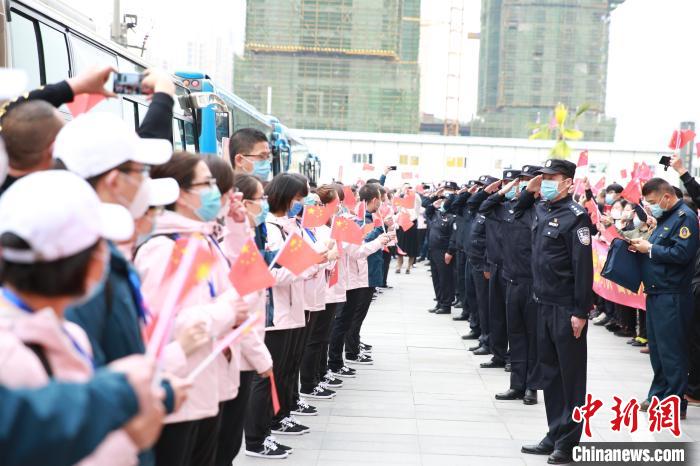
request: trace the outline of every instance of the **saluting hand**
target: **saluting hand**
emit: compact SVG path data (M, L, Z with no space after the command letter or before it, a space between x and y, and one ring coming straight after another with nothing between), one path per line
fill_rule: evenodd
M500 195L504 195L510 191L516 184L519 180L516 178L512 180L507 184L500 189L499 193Z
M491 194L495 193L498 189L502 182L502 180L499 180L491 184L485 188L485 192Z
M528 183L526 190L531 193L535 194L540 191L541 184L542 180L542 175L537 175L537 176L531 179Z
M571 323L574 337L577 339L581 336L583 330L587 322L587 319L581 318L572 315L571 319Z

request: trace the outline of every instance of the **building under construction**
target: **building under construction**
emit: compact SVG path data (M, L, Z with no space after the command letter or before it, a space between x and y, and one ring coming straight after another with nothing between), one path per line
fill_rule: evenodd
M471 124L472 136L497 137L528 137L530 124L538 120L547 121L554 106L560 101L572 109L588 103L591 109L579 119L579 127L585 134L584 139L592 141L613 141L616 121L604 115L606 94L610 12L625 0L567 0L552 2L537 0L482 0L481 19L479 78L477 118Z
M267 109L268 89L271 88L271 111L287 125L298 128L382 132L418 133L419 128L419 74L418 57L420 26L420 0L297 0L285 1L260 0L247 2L245 56L235 58L234 89L236 93L260 109Z

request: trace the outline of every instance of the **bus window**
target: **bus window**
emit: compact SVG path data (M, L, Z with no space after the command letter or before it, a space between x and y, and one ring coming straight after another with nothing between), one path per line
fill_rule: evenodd
M189 122L184 122L184 133L185 147L187 151L194 153L196 152L196 142L195 144L196 138L195 129L193 124Z
M184 122L177 119L172 119L173 127L173 147L174 151L180 151L184 150Z
M215 116L216 126L216 134L217 142L221 143L223 137L229 137L229 113L223 112L216 112Z
M69 72L69 63L68 52L65 35L61 32L44 24L40 24L44 62L45 78L46 83L56 83L64 80L70 77Z
M12 47L12 67L23 70L27 73L28 81L28 89L35 89L41 86L41 77L38 46L35 28L35 22L13 11L12 20L10 23Z
M122 99L122 117L129 127L134 129L134 132L138 128L136 124L136 112L135 103L126 99Z
M137 104L138 110L138 122L139 126L142 124L145 117L148 111L148 107L145 105L141 104Z
M117 68L117 61L116 56L72 34L70 38L72 46L75 68L72 73L74 75L98 65L108 65ZM121 108L118 99L105 99L93 108L97 111L106 111L120 116ZM109 81L105 84L105 88L111 90L113 86L113 76L110 76Z
M145 69L144 67L122 56L118 56L118 68L119 72L125 73L129 72L130 73L143 73Z

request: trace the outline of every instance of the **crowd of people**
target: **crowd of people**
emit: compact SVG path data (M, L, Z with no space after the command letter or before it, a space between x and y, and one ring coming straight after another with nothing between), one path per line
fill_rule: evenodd
M346 378L362 377L361 366L373 364L372 346L361 339L363 324L374 300L389 287L392 260L397 274L408 274L424 259L429 263L436 304L430 313L451 315L453 306L462 310L453 319L468 322L473 354L492 357L480 366L510 372L510 386L494 398L538 404L538 390L543 390L549 431L539 444L523 446L524 453L549 455L550 464L568 463L583 427L572 419L574 407L585 405L588 319L648 350L655 375L642 409L655 397L680 396L682 417L700 399L697 296L700 273L697 208L700 188L676 156L671 163L687 189L686 196L661 178L648 178L641 189L644 200L634 203L623 197L623 187L613 183L595 196L586 179L581 194L575 186L576 164L560 159L503 171L501 178L485 175L462 185L453 182L385 187L389 166L381 177L346 186L339 182L315 186L300 174L284 173L271 177L271 147L265 133L249 128L237 130L229 140L229 159L172 150L173 82L167 74L149 69L141 85L152 103L136 131L115 115L89 110L66 123L57 108L83 93L114 97L104 86L113 70L101 67L9 100L0 111L2 141L10 167L0 190L0 400L0 449L4 464L230 465L239 452L258 458L285 458L294 452L282 439L310 433L302 418L319 414L312 402L334 399ZM613 227L639 257L647 308L633 309L604 299L593 292L592 239ZM237 265L250 265L250 276L257 257L272 281L241 292ZM281 264L281 252L300 247L299 241L312 251L314 260L300 269ZM321 224L309 227L304 219L316 210L328 213ZM344 220L354 226L360 239L337 235ZM193 259L201 249L208 258L205 266Z

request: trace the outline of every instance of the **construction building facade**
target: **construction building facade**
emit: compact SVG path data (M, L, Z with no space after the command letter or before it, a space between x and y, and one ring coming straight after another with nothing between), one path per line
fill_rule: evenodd
M578 119L578 126L584 133L584 139L591 141L614 141L615 119L605 117L610 12L625 0L482 0L477 118L470 124L472 136L521 138L529 136L531 130L529 125L538 121L544 123L548 120L555 105L560 101L573 110L585 104L590 105L590 110Z
M262 110L267 108L268 88L271 88L271 111L290 127L310 129L381 132L418 133L420 124L419 105L420 80L418 57L420 29L420 0L248 0L247 5L245 53L234 60L234 92Z

